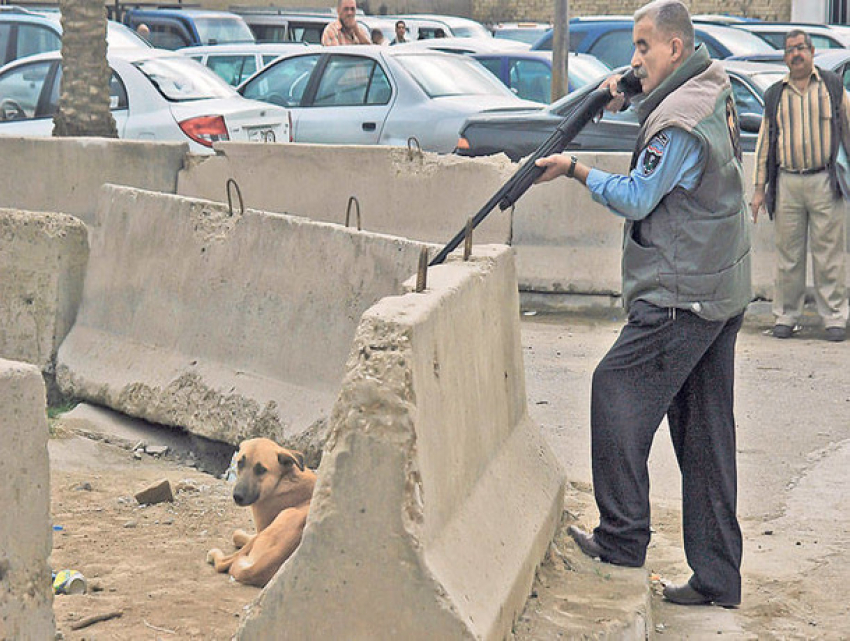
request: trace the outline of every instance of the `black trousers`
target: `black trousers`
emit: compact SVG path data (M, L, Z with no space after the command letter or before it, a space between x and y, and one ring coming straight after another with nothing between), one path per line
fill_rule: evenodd
M737 485L733 402L735 342L744 314L723 322L707 321L688 311L660 308L638 300L631 307L627 325L594 372L591 403L592 465L595 496L601 519L594 535L609 562L632 566L643 566L650 537L649 481L647 463L654 434L666 413L682 478L684 547L693 575L689 583L700 592L721 602L736 603L740 601L742 538L736 515Z

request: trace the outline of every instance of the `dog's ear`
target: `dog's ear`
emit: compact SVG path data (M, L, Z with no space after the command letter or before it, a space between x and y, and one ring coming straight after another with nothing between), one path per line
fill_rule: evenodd
M284 468L288 465L296 465L300 471L304 472L304 456L299 452L295 451L291 451L291 453L286 453L280 452L278 455L279 464Z

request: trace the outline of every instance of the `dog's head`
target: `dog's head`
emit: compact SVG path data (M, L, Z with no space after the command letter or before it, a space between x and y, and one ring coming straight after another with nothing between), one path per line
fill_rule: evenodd
M297 480L299 472L304 472L304 458L300 452L288 450L265 438L256 438L242 442L237 455L237 480L232 495L237 505L245 507L253 504L265 497L274 494L282 482Z

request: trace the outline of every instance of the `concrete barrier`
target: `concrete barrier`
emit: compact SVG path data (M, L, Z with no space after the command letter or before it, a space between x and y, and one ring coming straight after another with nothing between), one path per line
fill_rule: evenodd
M247 437L262 435L293 446L307 447L297 439L328 415L339 388L354 331L363 311L384 296L399 292L403 281L415 272L422 244L282 215L233 211L218 203L105 185L100 233L93 239L82 303L76 323L58 352L57 380L65 393L156 423L182 426L196 434L235 444Z
M621 292L620 254L622 245L623 221L604 207L594 202L586 188L575 180L561 179L532 187L517 204L513 219L512 242L516 255L519 286L522 291L553 295L580 295L598 297L619 297ZM579 154L581 162L606 171L620 173L628 171L629 155L620 153ZM549 296L548 300L564 300L561 296Z
M361 204L363 228L444 245L520 166L503 156L470 159L429 153L415 154L399 148L310 145L262 145L220 143L215 157L194 157L179 174L177 189L180 194L225 202L225 183L231 177L238 181L248 206L291 213L322 221L344 223L348 198L355 195ZM575 181L561 180L533 187L520 199L512 213L495 210L475 232L475 243L508 242L516 251L518 282L524 299L539 308L561 309L579 306L619 305L622 220L592 200L586 188ZM765 216L752 228L754 296L772 299L774 275L774 227ZM620 173L628 172L630 154L578 152L578 159L600 169ZM744 166L747 204L752 192L753 154L744 154Z
M180 143L147 142L90 138L24 138L2 137L0 141L0 207L47 212L60 212L74 215L92 226L101 186L107 182L169 193L175 193L178 172L188 151L188 145Z
M184 167L183 145L76 139L0 139L0 207L69 212L82 218L96 234L96 196L104 181L225 202L227 179L234 178L248 207L295 214L315 220L344 224L350 196L358 198L363 229L442 245L449 240L518 168L504 156L470 159L385 147L219 143L216 156L187 156ZM518 280L523 300L538 308L562 309L588 304L619 305L622 221L591 200L585 188L574 181L560 180L552 184L533 187L518 203L514 212L494 211L475 232L475 243L508 242L516 250ZM774 265L774 227L764 216L753 228L753 287L756 297L769 299L773 297ZM621 172L628 168L629 153L578 153L580 159L600 168ZM753 154L744 155L749 202ZM352 207L349 224L356 226L356 210Z
M527 598L537 565L546 551L560 517L563 498L563 473L527 411L514 262L508 247L478 247L472 262L454 262L429 270L428 291L383 299L362 316L348 362L348 371L332 416L331 431L302 544L261 595L239 631L239 639L505 639Z
M82 293L82 287L88 256L87 232L82 222L70 215L0 209L0 358L23 361L37 366L44 374L51 400L58 398L53 382L56 354L59 346L73 323Z
M50 498L49 468L47 447L48 431L45 409L45 388L38 369L31 365L0 359L0 461L0 501L4 514L0 521L0 639L54 639L55 626L52 608L53 593L50 570L47 564L52 545L49 510Z
M414 152L401 148L370 146L288 145L256 145L249 143L218 143L216 147L218 156L194 158L178 175L177 194L227 202L226 183L229 177L237 181L247 207L302 216L320 221L344 224L349 200L354 195L359 203L363 229L443 245L464 226L467 218L474 215L512 172L512 166L507 157L482 163L450 155ZM475 243L509 243L511 230L510 213L496 210L475 232ZM355 215L352 211L349 223L355 227Z

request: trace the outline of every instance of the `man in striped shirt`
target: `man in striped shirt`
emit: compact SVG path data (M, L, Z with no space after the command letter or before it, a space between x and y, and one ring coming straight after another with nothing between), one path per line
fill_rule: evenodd
M845 201L839 188L834 166L839 143L850 149L850 98L835 73L814 66L814 49L809 35L800 30L792 30L786 35L784 60L789 69L788 75L769 89L765 96L765 111L756 149L755 189L751 206L754 223L765 205L776 226L776 276L773 312L776 318L772 334L778 338L790 338L803 312L806 283L806 246L810 239L817 310L823 321L827 340L840 341L845 339L848 316L848 298L846 282L846 222Z

